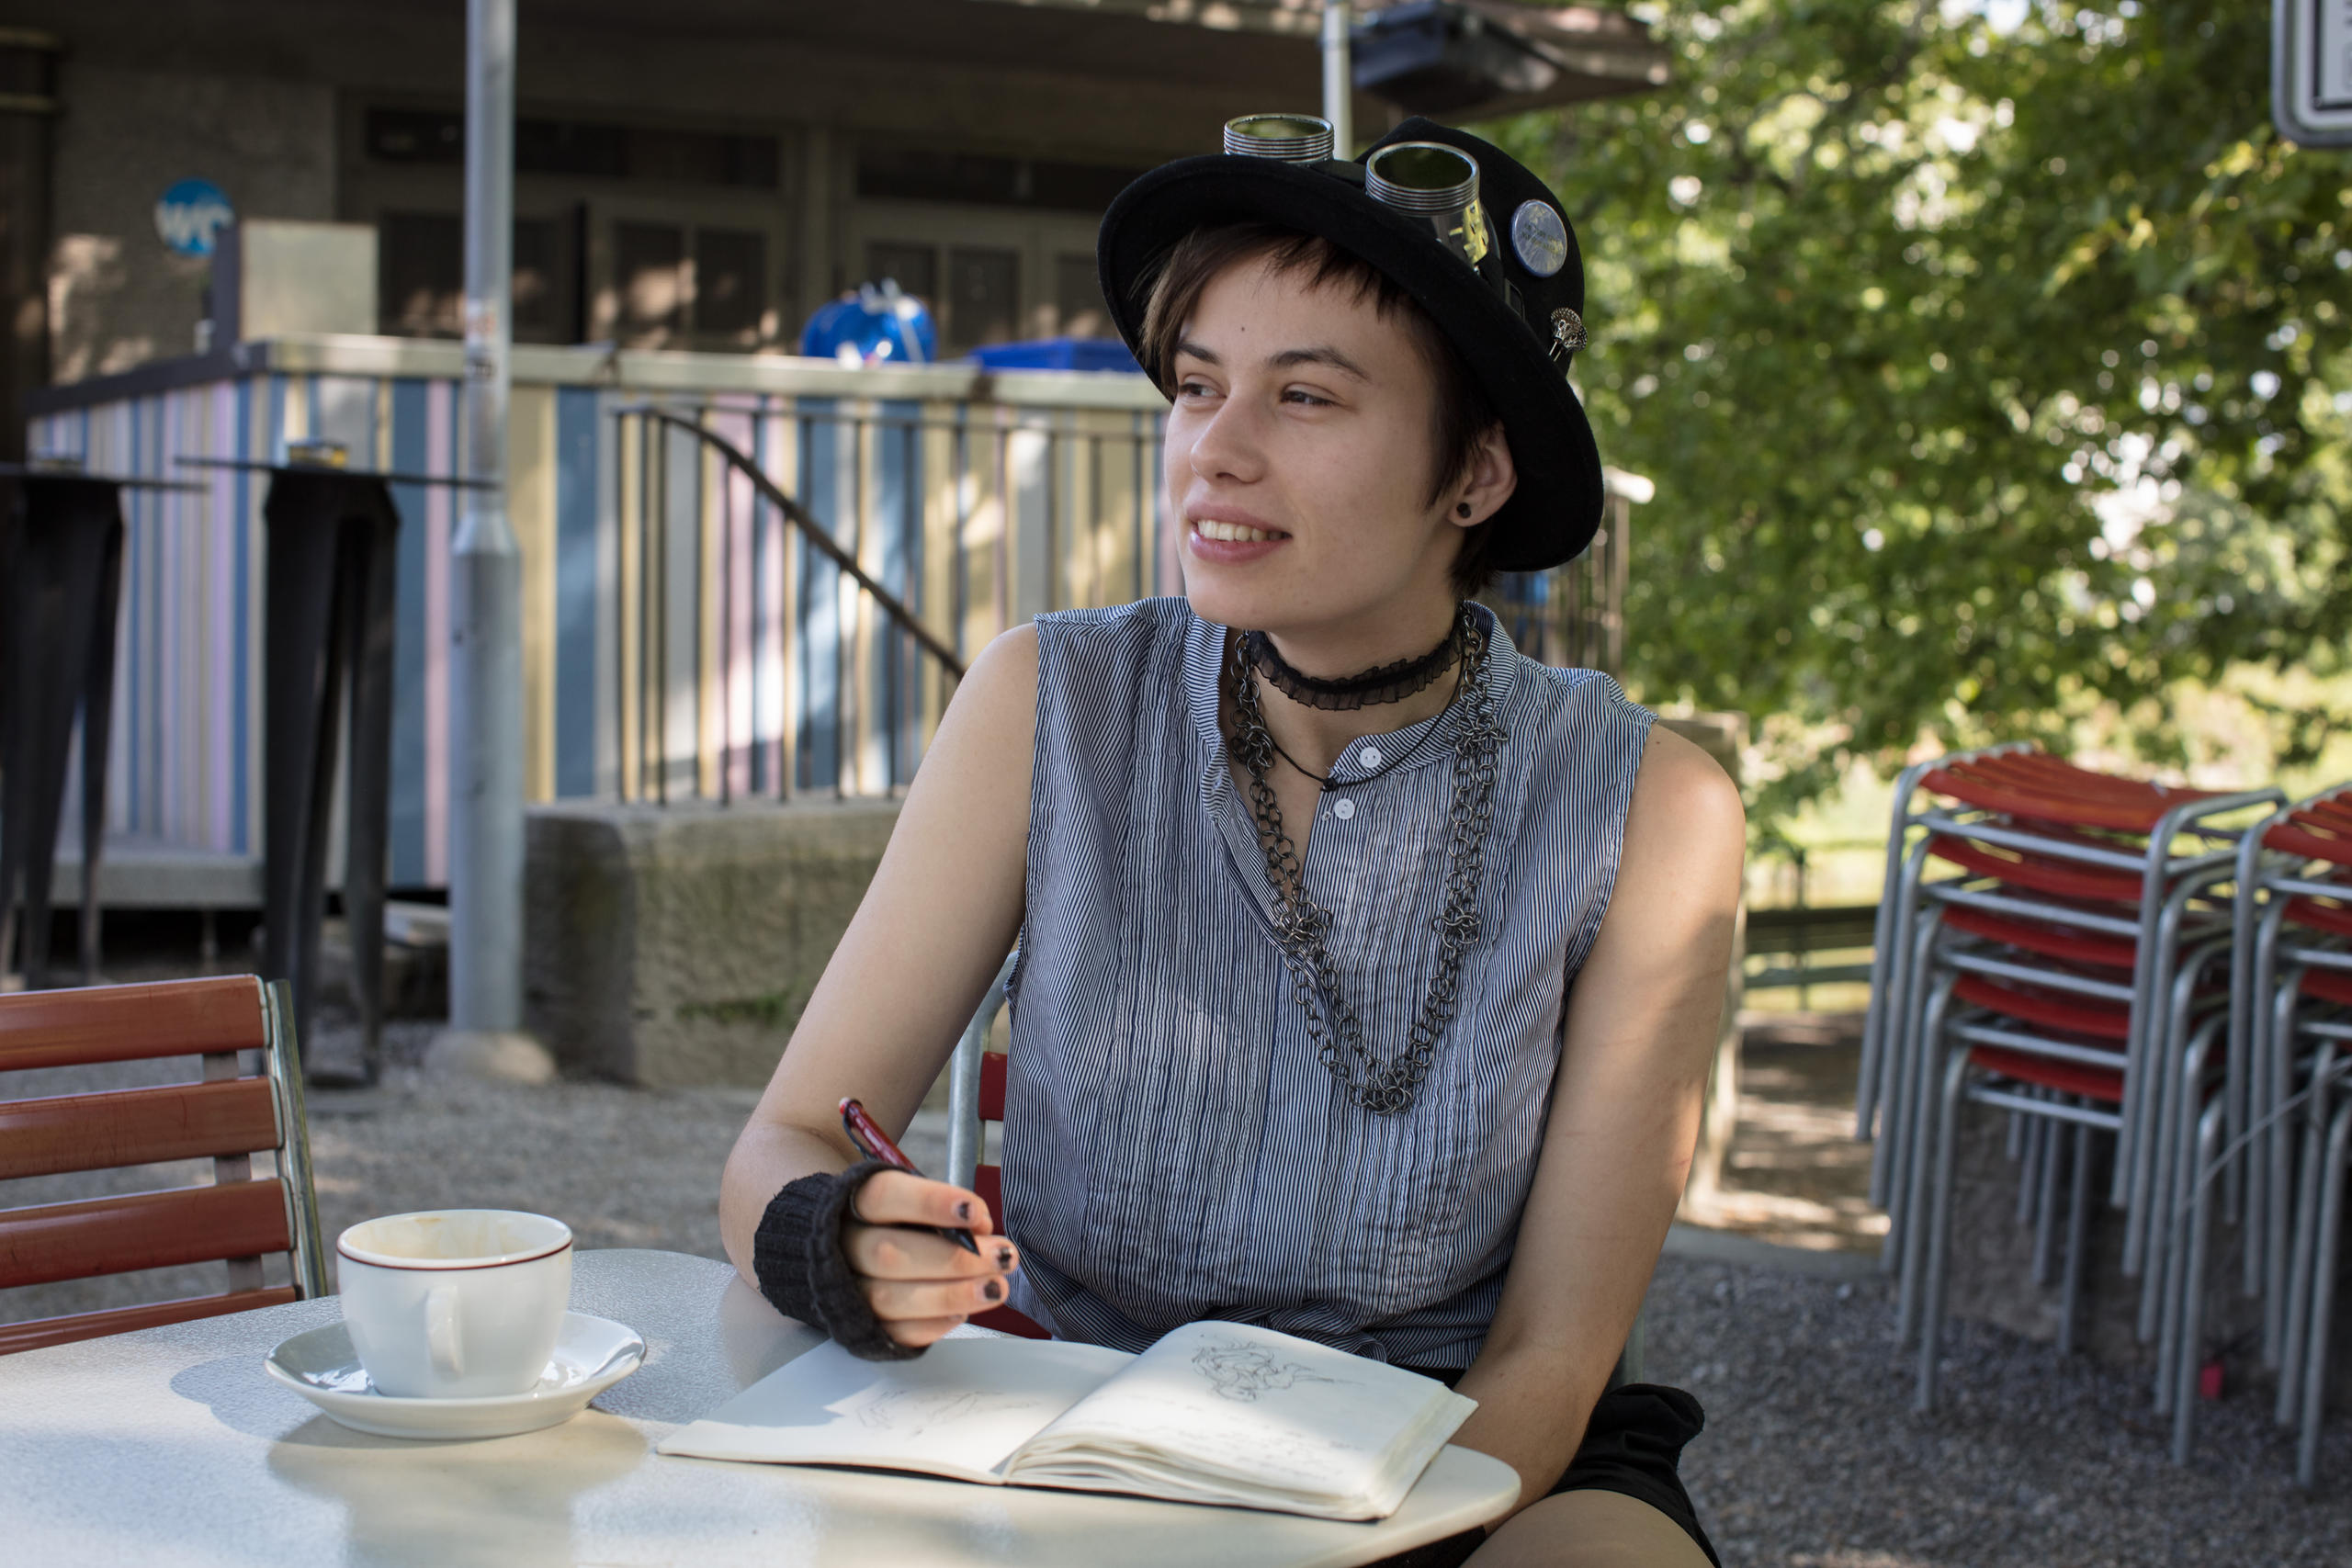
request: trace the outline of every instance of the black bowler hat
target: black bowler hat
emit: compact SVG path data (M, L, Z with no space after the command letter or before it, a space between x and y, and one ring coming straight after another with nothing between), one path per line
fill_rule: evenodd
M1329 159L1329 126L1310 117L1266 115L1228 123L1224 154L1181 159L1143 175L1112 202L1098 233L1098 265L1104 296L1122 338L1139 359L1149 282L1179 240L1201 227L1255 221L1320 236L1396 281L1430 316L1461 355L1502 421L1519 477L1514 495L1494 515L1490 564L1501 570L1538 570L1572 558L1587 547L1600 524L1604 496L1601 468L1590 425L1566 377L1575 351L1585 344L1583 269L1577 242L1554 194L1526 167L1478 137L1416 117L1404 121L1353 163ZM1466 158L1475 185L1460 183Z

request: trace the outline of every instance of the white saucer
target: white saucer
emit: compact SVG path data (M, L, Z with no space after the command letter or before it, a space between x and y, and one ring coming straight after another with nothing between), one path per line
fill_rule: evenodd
M480 1438L526 1432L555 1425L579 1414L594 1397L639 1369L646 1353L642 1337L622 1324L576 1312L567 1312L548 1367L537 1385L517 1394L469 1398L401 1398L380 1393L368 1379L355 1352L345 1325L339 1322L293 1337L278 1345L264 1361L267 1373L343 1425L366 1433L406 1438Z

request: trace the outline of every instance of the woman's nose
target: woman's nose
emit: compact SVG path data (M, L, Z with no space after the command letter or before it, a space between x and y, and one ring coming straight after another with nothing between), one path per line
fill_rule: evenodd
M1262 436L1246 402L1228 394L1198 427L1188 455L1188 466L1196 476L1208 479L1228 479L1248 482L1263 476Z

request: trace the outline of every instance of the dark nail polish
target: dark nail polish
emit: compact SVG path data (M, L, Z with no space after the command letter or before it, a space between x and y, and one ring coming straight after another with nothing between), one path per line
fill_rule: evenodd
M982 1292L986 1299L991 1302L999 1302L1004 1298L1004 1288L1001 1280L990 1280L984 1283Z
M999 1249L996 1258L997 1266L1001 1269L1009 1269L1012 1267L1013 1258L1012 1251L1009 1247Z
M968 1224L973 1218L972 1206L970 1201L961 1201L956 1207L956 1214L958 1219Z

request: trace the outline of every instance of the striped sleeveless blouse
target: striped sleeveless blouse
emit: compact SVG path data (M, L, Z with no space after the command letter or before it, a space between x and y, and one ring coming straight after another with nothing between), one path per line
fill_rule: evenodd
M1519 654L1493 621L1486 681L1503 731L1480 902L1484 936L1463 960L1459 1008L1410 1110L1377 1117L1352 1105L1318 1058L1272 931L1274 896L1218 722L1227 629L1199 619L1182 598L1038 616L1040 662L1024 921L1016 974L1002 1158L1007 1230L1024 1250L1012 1303L1061 1336L1135 1350L1195 1318L1246 1320L1385 1360L1452 1369L1471 1364L1497 1307L1541 1144L1569 991L1598 931L1613 885L1630 795L1652 718L1602 673L1543 667ZM1421 1006L1438 955L1459 712L1452 708L1424 724L1350 743L1306 840L1304 880L1334 918L1329 948L1375 1057L1395 1053ZM1421 739L1427 724L1440 730L1401 767L1366 779Z

